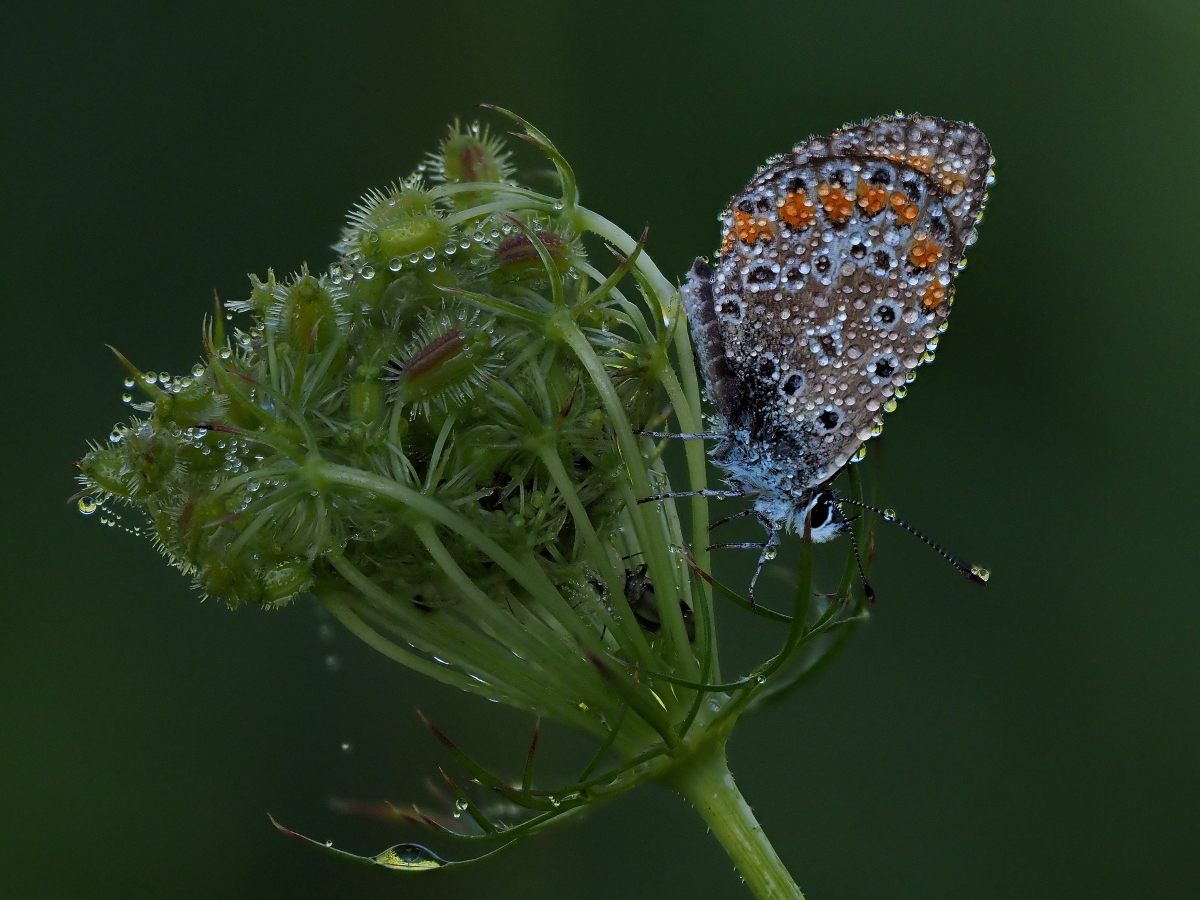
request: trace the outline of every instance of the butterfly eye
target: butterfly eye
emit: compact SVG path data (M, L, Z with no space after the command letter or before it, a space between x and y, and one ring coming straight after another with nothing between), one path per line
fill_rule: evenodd
M810 515L810 523L811 529L815 530L823 526L830 520L832 511L832 504L830 496L827 492L823 492L814 499Z

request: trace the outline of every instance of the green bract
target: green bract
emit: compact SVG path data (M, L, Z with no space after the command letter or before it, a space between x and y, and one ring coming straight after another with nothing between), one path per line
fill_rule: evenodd
M713 588L741 606L750 604L708 577L708 509L703 496L688 501L688 539L673 502L637 502L670 489L658 445L639 433L667 409L683 432L703 431L699 387L678 294L630 236L579 204L573 172L541 132L517 120L557 167L563 194L553 198L519 186L503 144L478 126L455 127L417 175L366 196L352 212L328 271L252 280L250 296L227 307L246 316L230 334L221 307L205 328L205 359L184 377L141 372L126 362L134 383L149 396L136 417L80 460L84 511L123 502L146 513L155 542L204 594L238 605L281 606L309 591L353 632L395 660L448 684L573 726L595 737L598 751L574 784L535 786L532 757L518 781L493 776L435 730L472 778L475 789L452 786L465 817L453 831L417 814L417 820L463 839L517 839L651 777L665 781L696 803L760 896L799 896L724 769L723 743L739 714L799 684L862 617L851 593L852 562L834 596L810 595L807 540L792 615L757 609L786 627L782 650L745 677L721 683L713 611ZM442 867L446 861L414 844L364 860L409 871ZM685 449L690 489L705 488L704 447L692 440ZM522 820L498 822L475 788L526 810ZM616 264L602 271L589 261L585 239L616 252Z

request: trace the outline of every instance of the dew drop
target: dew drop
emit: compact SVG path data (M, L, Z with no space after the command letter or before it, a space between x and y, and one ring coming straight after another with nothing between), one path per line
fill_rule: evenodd
M980 566L971 566L971 573L983 582L987 582L990 577L990 570Z
M897 518L896 512L890 508L885 508L882 514L883 519L888 522L894 522Z
M360 272L361 276L364 280L371 280L374 276L375 273L373 267L369 265L364 265Z
M198 363L192 367L192 373L193 377L198 378L202 377L205 373L206 370L204 365Z
M100 506L92 496L84 496L78 500L78 509L81 514L89 516L95 513Z
M131 377L127 377L124 381L124 386L127 388L132 388L134 385L134 379Z
M348 741L344 741L340 744L342 752L347 753L351 752L352 748L352 743Z
M389 269L394 272L399 271L402 267L402 260L398 257L392 257L388 265Z
M132 396L129 392L122 393L122 401L127 404L132 402Z
M428 246L421 251L421 256L426 260L432 260L436 254L432 246Z
M171 376L169 372L164 371L159 373L158 377L158 381L165 384L171 382Z

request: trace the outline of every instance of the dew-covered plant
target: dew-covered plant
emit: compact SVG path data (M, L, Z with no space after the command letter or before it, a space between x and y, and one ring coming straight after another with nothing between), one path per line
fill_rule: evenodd
M595 752L569 784L543 784L535 771L537 736L515 778L492 772L430 725L464 773L445 776L451 795L444 812L381 805L374 811L483 848L464 862L478 861L648 780L666 783L693 803L758 897L801 897L725 767L725 744L738 718L785 695L817 671L863 618L852 554L833 593L813 593L808 534L799 539L796 591L786 614L751 603L710 576L707 500L638 502L670 490L662 444L641 433L672 419L682 433L703 431L701 390L678 293L635 239L580 203L574 172L553 144L533 126L506 112L555 166L558 197L519 185L503 142L480 126L455 127L413 176L365 196L351 213L328 270L253 279L249 298L220 307L204 327L204 357L184 376L143 372L124 359L128 388L146 394L135 415L80 460L84 512L132 505L149 519L143 530L202 593L230 604L277 608L310 593L349 630L386 656L443 683L578 729L595 740ZM780 649L743 677L721 675L713 597L778 623ZM369 857L316 845L356 861L404 873L459 865L408 842ZM690 440L684 449L688 489L707 487L703 445ZM616 259L602 270L587 255L606 247ZM870 524L865 516L855 523L861 545L869 546ZM862 495L852 466L847 497Z

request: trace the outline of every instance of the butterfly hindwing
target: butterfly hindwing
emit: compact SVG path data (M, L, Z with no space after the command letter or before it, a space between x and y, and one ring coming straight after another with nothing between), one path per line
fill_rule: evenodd
M807 141L761 170L724 212L721 257L712 270L699 261L683 292L711 397L731 430L745 432L749 441L791 458L797 488L813 487L831 478L882 424L883 413L920 363L929 359L952 302L955 275L979 217L990 178L991 153L983 134L969 125L926 117L887 117Z

